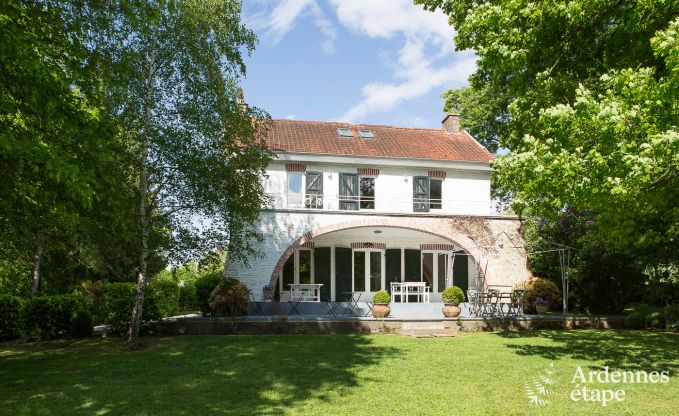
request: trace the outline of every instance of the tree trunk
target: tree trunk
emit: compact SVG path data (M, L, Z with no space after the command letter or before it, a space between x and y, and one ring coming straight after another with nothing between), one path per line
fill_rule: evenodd
M33 256L33 274L32 272L33 282L31 294L34 298L38 293L40 281L40 272L41 260L43 253L43 246L44 245L40 244L37 249Z
M144 112L143 129L141 140L140 175L140 197L139 206L141 241L140 242L139 269L136 276L137 284L134 305L130 322L130 326L128 332L128 344L133 346L138 342L142 320L144 294L147 282L148 238L149 232L147 198L148 198L149 184L148 170L149 144L148 135L152 102L153 88L153 79L156 61L157 46L154 38L151 53L146 82L146 100Z

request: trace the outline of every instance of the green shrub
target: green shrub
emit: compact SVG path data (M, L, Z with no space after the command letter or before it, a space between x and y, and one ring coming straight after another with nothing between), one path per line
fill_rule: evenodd
M70 335L73 337L86 337L91 335L93 331L93 317L88 309L83 308L81 309L75 310L71 316L69 324L70 330Z
M662 312L653 312L646 316L645 323L647 329L665 329L665 319Z
M23 300L17 296L9 295L0 295L0 341L16 339L20 337L21 333L23 314Z
M192 312L200 310L200 307L196 293L196 286L194 281L184 281L179 288L178 312Z
M667 305L664 310L664 313L666 324L667 329L678 331L679 329L679 303L674 305Z
M198 278L195 283L196 298L199 309L204 316L210 315L211 310L209 304L209 299L212 292L222 280L222 273L217 271L206 273Z
M67 334L70 330L70 323L73 313L78 310L87 308L81 295L74 294L68 295L42 296L31 299L26 303L24 311L24 325L27 337L31 339L45 339L56 338Z
M381 291L376 292L372 298L372 302L375 304L390 304L391 300L391 298L388 292L383 290L379 290Z
M625 328L632 329L644 329L646 324L646 314L641 312L636 311L627 315L624 320L624 324Z
M527 313L536 313L534 303L537 298L548 300L550 307L553 307L560 304L561 298L561 294L559 289L555 283L549 280L540 278L533 278L526 281L525 286L524 308Z
M213 316L241 316L247 314L247 310L250 298L250 292L246 285L237 279L231 278L225 278L214 289L209 298L209 305Z
M442 302L449 304L458 305L463 302L465 297L462 289L456 286L450 286L445 288L442 294Z
M175 315L178 309L179 293L179 287L174 281L166 280L158 280L150 283L146 289L144 298L143 317L144 321L152 320L156 321L166 317Z
M115 283L105 283L102 288L101 311L101 317L104 323L110 327L114 332L119 331L123 331L127 328L131 315L134 304L134 298L136 290L136 285L132 283L115 282Z

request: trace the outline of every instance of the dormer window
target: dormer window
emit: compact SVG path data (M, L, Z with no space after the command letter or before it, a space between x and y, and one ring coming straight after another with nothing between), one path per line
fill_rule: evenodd
M368 130L358 130L359 134L361 138L373 138L375 137L372 131Z
M337 132L340 137L353 137L353 132L351 129L347 128L339 128L338 127Z

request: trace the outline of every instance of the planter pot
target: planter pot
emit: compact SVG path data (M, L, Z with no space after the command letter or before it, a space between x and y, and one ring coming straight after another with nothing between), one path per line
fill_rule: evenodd
M390 307L386 304L374 304L372 311L373 317L378 318L385 318L389 316L390 312Z
M542 305L536 304L535 306L537 314L544 314L548 311L549 307L549 305Z
M272 290L263 290L263 297L264 301L270 302L274 300L275 294L276 293Z
M452 318L459 316L461 309L458 305L449 304L445 304L442 310L445 317L454 317Z

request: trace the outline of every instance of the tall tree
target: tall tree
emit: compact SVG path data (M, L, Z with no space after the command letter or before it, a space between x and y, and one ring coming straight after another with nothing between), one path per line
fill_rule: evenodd
M87 231L81 219L88 217L97 223L101 218L99 209L104 200L111 202L108 206L115 205L114 200L129 183L124 177L125 146L117 135L115 126L96 95L88 95L81 87L96 75L82 65L86 51L82 44L82 21L69 17L71 6L67 3L25 0L14 2L3 2L0 10L0 135L0 252L7 263L30 261L32 265L31 291L34 296L40 288L42 263L52 250L74 254ZM79 262L83 257L75 254L68 259ZM108 225L116 222L108 219Z
M565 204L581 211L586 209L594 215L600 240L615 248L651 252L664 245L679 248L679 196L678 78L677 0L642 0L631 2L615 0L587 0L540 2L520 0L506 2L453 0L415 0L429 9L441 8L449 17L457 32L455 40L457 49L473 49L479 56L477 71L470 77L470 91L450 94L463 113L473 115L467 121L487 137L497 137L499 145L510 151L495 163L495 183L513 196L514 208L520 212L557 220Z
M136 296L128 336L132 344L138 340L149 259L149 233L156 219L161 220L168 228L172 241L166 255L181 262L199 259L203 253L228 246L229 256L245 257L251 249L248 240L256 234L249 226L258 216L260 208L265 200L260 180L271 157L260 139L266 127L267 114L243 103L238 81L246 73L242 55L254 49L256 37L240 23L241 3L233 0L144 0L138 1L109 2L89 12L101 14L95 20L105 23L90 44L101 72L109 110L121 122L127 138L134 144L138 159L139 184L138 215L140 234Z

